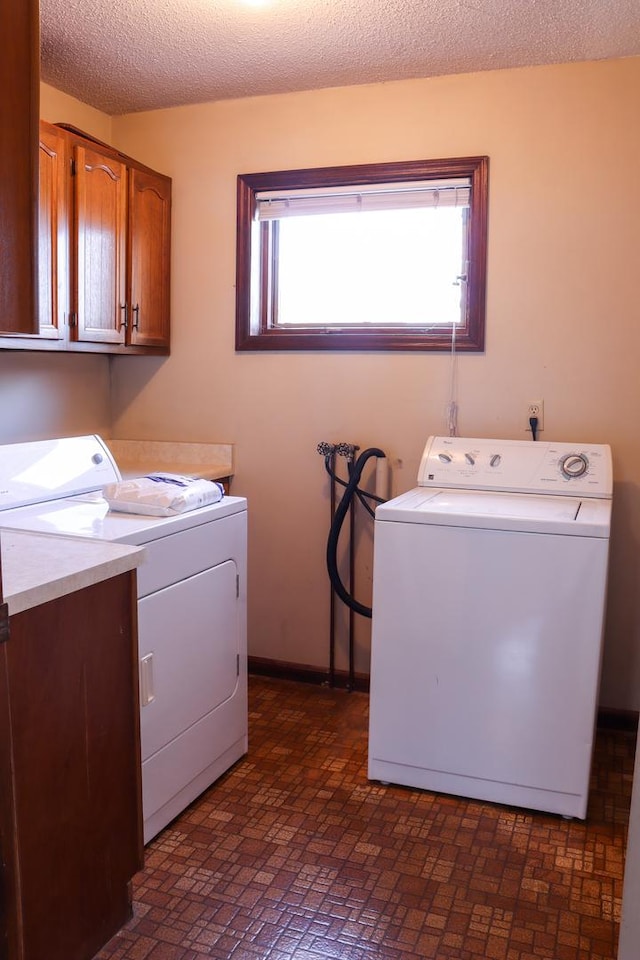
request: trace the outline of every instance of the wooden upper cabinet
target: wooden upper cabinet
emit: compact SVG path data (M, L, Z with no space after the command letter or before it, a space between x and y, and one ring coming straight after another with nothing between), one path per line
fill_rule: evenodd
M39 6L37 0L0 3L0 36L5 37L0 64L0 87L3 92L2 128L3 138L0 154L0 333L36 333L36 287L37 187L39 59Z
M133 167L129 172L130 287L129 302L131 306L130 340L132 344L160 347L169 345L170 242L171 182L166 178Z
M40 135L39 192L39 225L38 248L39 280L38 294L39 308L39 332L41 337L58 340L64 337L69 305L70 284L69 279L69 214L68 161L66 137L54 127L41 123Z
M171 179L150 169L101 142L93 140L74 128L40 121L39 164L39 331L34 335L15 334L0 336L0 349L59 350L124 354L168 355L170 347L170 269Z
M82 341L95 341L105 343L125 343L129 318L126 285L127 173L125 164L81 145L75 145L74 150L75 167L74 188L74 243L76 259L74 275L74 302L76 321L72 329L72 338Z
M169 300L170 276L171 180L106 147L81 138L72 131L70 137L75 159L72 181L75 265L73 273L73 299L70 338L72 345L121 353L168 353L170 344L170 313Z

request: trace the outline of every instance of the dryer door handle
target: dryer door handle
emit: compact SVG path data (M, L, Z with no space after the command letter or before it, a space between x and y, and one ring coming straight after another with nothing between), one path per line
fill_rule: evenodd
M153 677L153 653L150 653L140 659L140 695L141 707L146 706L155 699L155 695Z

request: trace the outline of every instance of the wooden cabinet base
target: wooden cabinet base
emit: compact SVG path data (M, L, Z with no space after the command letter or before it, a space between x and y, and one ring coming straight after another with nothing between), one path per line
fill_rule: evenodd
M0 940L0 960L89 960L131 916L130 879L143 865L135 596L135 574L124 574L9 618L9 639L0 645L0 814L1 876L4 910Z

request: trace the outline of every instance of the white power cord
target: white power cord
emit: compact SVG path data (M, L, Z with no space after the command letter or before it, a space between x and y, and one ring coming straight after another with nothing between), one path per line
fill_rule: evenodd
M458 405L456 400L457 390L457 365L456 342L456 322L452 323L451 342L451 355L450 378L449 401L447 405L447 427L449 436L453 437L457 436L458 422L457 423L458 409Z

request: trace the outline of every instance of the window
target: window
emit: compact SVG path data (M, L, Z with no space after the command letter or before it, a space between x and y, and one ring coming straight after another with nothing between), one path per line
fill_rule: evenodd
M236 350L450 350L453 332L457 350L482 351L484 344L488 171L488 157L353 166L242 175L238 177L237 284Z

